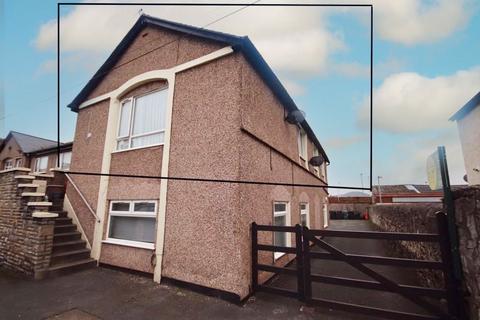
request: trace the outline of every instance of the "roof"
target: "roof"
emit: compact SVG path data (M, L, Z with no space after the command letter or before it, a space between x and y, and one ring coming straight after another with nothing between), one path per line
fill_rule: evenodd
M441 189L432 190L429 185L411 184L404 184L402 185L381 185L380 188L382 194L423 194L440 193L444 191ZM452 191L459 190L469 186L465 184L463 185L450 185ZM372 193L376 195L378 194L378 185L372 186Z
M55 141L55 146L38 150L30 153L33 155L37 155L36 156L40 155L44 155L48 154L55 153L58 151L58 147L56 143ZM72 150L73 145L73 141L71 142L61 143L60 147L60 151L63 152L67 152Z
M364 192L356 191L353 191L342 194L334 195L331 196L338 197L370 197L370 195Z
M457 121L462 119L463 118L480 104L480 90L476 95L472 97L469 101L454 114L448 119L451 121Z
M372 189L373 194L379 194L379 190L383 194L413 194L432 193L439 192L431 189L428 185L410 184L403 184L401 185L380 185L380 189L378 185L373 186Z
M10 132L4 140L8 140L10 137L14 138L23 153L31 153L42 149L51 148L57 146L57 141L50 140L14 131L10 131Z
M102 80L108 72L118 61L141 30L147 26L175 31L198 37L203 39L228 44L236 51L241 52L249 63L257 72L278 99L288 111L294 111L299 109L282 84L248 37L243 37L215 31L161 19L142 14L134 25L121 41L103 64L85 86L68 106L73 112L78 112L79 106ZM327 162L330 162L323 148L306 120L301 125Z

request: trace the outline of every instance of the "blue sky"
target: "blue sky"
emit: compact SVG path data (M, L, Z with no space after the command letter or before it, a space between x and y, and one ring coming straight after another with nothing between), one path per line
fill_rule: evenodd
M480 42L480 18L475 1L375 0L374 93L375 123L374 140L374 181L380 174L383 183L422 183L426 181L425 166L426 157L438 145L445 145L451 168L451 180L461 184L464 168L455 124L448 121L448 117L480 89ZM366 187L369 179L368 127L366 108L369 95L369 8L337 9L307 8L270 8L250 7L209 27L242 35L249 35L303 110L330 157L329 184L361 186L361 173ZM11 129L52 139L56 139L56 36L56 1L3 0L1 33L2 74L4 95L0 112L0 135L5 136ZM114 9L110 7L82 8L69 7L62 10L61 137L63 141L72 140L75 127L75 114L64 107L74 97L136 19L139 8ZM231 7L181 8L164 7L160 8L144 7L146 13L195 25L202 26L236 9Z

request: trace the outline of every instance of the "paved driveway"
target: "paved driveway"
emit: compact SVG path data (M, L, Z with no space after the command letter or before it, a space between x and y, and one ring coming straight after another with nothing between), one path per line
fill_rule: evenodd
M58 319L62 320L135 319L297 319L324 319L328 320L347 319L362 319L355 315L324 309L316 309L305 307L298 300L260 293L241 306L218 299L173 286L155 284L148 278L119 271L103 268L96 268L70 275L39 281L26 280L5 271L0 271L0 319ZM407 303L398 297L385 293L338 287L314 286L314 296L359 303L378 299L383 306L398 307ZM378 241L363 240L356 242L339 239L331 239L332 243L347 252L385 254L385 247ZM336 262L325 262L317 261L312 267L313 272L334 275L339 273L343 276L352 276L357 275L356 271L340 265ZM372 226L366 221L336 221L332 227L344 229L369 230ZM406 283L411 283L411 274L389 270L390 274ZM295 279L281 278L276 282L288 286L294 286Z

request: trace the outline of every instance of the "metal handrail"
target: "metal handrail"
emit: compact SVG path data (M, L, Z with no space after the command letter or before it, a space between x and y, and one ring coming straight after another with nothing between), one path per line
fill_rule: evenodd
M68 180L69 181L80 196L83 201L89 210L90 212L95 218L97 222L101 222L101 221L89 204L88 202L80 190L70 176L65 172L64 173L65 175Z

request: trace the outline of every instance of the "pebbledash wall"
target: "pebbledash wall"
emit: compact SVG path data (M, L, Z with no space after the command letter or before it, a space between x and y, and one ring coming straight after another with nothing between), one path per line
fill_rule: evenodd
M470 295L468 299L471 307L471 319L476 320L480 319L480 185L454 191L456 216L464 280ZM437 232L435 217L435 212L442 210L442 204L438 203L422 204L378 204L370 207L370 218L382 231L411 232ZM397 253L425 260L439 260L438 246L412 242L396 242L394 249ZM441 275L437 273L421 273L420 279L423 284L431 286L443 286Z
M127 64L122 64L138 54L139 50L147 50L152 38L174 39L176 34L147 27L127 50L114 68L91 93L88 105L82 105L78 114L71 168L72 172L101 172L142 175L241 180L255 180L287 183L326 184L326 172L322 179L316 176L312 167L299 161L297 145L297 127L284 122L284 108L240 53L236 53L218 43L184 37ZM323 188L307 188L202 182L172 181L134 178L89 176L76 174L71 177L91 207L95 209L101 221L97 222L72 186L68 185L66 202L74 212L92 246L92 255L103 263L154 274L157 281L163 276L233 293L242 298L249 294L251 279L251 259L250 224L254 221L260 224L273 224L273 201L288 201L292 226L300 221L300 202L308 202L311 228L323 228L327 223L322 212L326 212L327 194ZM172 104L170 128L167 123L165 145L135 150L113 151L118 120L118 108L107 94L123 87L129 87L119 98L152 90L167 85ZM159 200L156 250L124 246L104 242L108 218L108 205L111 200L136 200ZM143 80L136 84L130 82L153 70L166 70L209 55L215 55L207 62L177 72L168 79ZM265 243L272 243L273 233L261 233L258 238ZM265 253L260 256L261 263L273 263L273 253ZM308 159L313 155L313 144L308 140ZM287 255L275 262L282 265L291 258ZM263 274L260 279L265 279L269 274Z
M21 193L23 189L19 188L17 184L28 183L32 180L19 178L19 176L25 175L28 170L17 168L0 172L0 266L10 269L38 278L43 277L45 270L50 264L50 259L53 242L53 234L54 222L53 218L40 218L32 217L32 212L28 212L27 207L28 197L22 197Z

